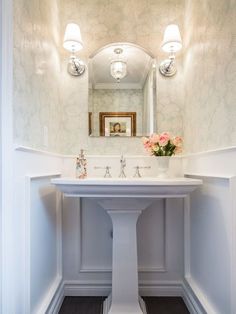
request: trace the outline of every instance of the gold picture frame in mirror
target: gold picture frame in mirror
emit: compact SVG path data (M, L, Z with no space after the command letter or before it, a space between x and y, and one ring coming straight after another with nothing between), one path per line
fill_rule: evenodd
M120 137L124 137L135 136L136 134L136 112L100 112L99 114L100 136Z

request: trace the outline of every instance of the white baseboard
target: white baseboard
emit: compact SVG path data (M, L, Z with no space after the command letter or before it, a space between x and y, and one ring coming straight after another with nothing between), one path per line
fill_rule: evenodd
M97 283L90 281L64 281L64 295L67 296L108 296L111 291L111 283L106 281L100 281Z
M200 288L191 277L186 277L183 282L183 298L191 314L214 314L218 313L218 312L211 303L206 297L202 290Z
M202 304L198 297L199 295L198 290L195 286L189 283L187 279L183 281L149 282L145 282L141 283L139 289L140 295L145 296L175 296L182 297L188 309L191 314L211 314L215 313L213 307L208 304ZM107 281L100 282L96 283L87 281L82 282L80 281L65 281L60 284L46 312L48 314L56 314L58 313L65 296L108 296L111 291L111 283Z
M62 280L60 284L58 287L58 288L55 293L47 309L46 313L49 314L57 314L59 311L63 302L64 298L64 284Z
M38 314L46 313L51 314L57 313L59 310L64 298L63 283L62 278L58 276L48 291L40 304L34 312Z
M64 281L64 290L65 296L108 296L111 291L111 282L99 282L98 284L94 284L94 282L68 281ZM182 281L166 281L164 282L141 282L139 286L140 295L145 296L182 296Z

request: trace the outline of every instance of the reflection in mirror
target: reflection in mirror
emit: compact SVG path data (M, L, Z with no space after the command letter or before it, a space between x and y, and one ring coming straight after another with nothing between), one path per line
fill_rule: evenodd
M149 135L156 131L156 61L150 53L146 52L143 48L133 44L127 43L115 43L102 48L91 56L89 60L89 136L111 136L115 137L126 136L140 136Z

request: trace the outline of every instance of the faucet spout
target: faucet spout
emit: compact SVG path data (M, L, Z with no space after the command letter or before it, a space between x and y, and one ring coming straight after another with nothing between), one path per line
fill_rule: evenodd
M120 160L120 173L119 177L122 178L126 178L126 176L124 170L126 166L126 160L123 155L122 153Z

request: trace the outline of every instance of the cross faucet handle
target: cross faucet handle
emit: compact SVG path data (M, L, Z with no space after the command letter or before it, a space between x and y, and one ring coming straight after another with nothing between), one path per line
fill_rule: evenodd
M104 178L111 178L112 177L110 171L111 167L110 166L102 167L95 166L94 169L97 169L95 170L100 169L105 169L106 170L105 173Z
M148 166L141 167L137 165L138 166L134 167L136 170L135 169L135 173L133 177L136 177L141 178L141 175L139 170L142 169L149 169L152 167Z

